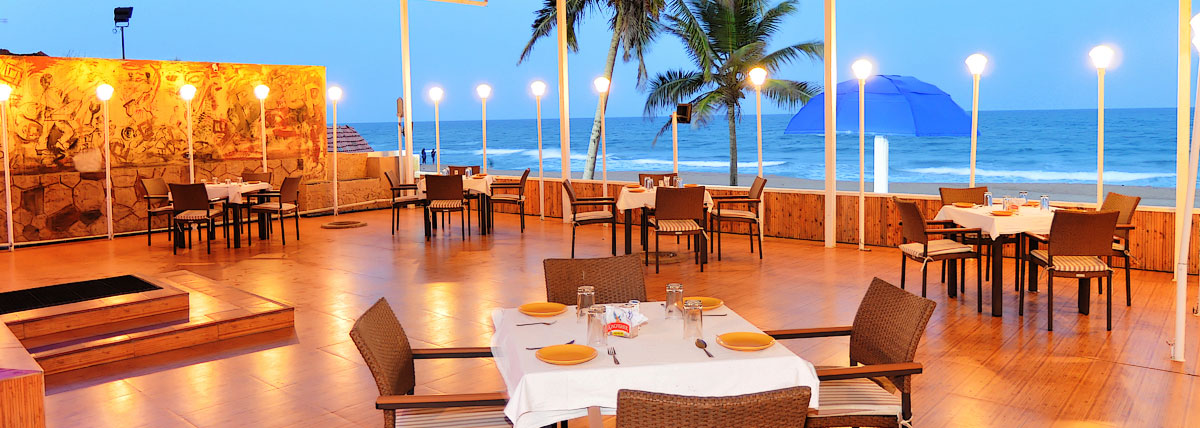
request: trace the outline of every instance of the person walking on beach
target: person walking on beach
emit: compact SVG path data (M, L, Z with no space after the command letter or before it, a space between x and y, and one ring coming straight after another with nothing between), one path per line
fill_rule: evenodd
M421 162L422 164L426 164L427 162L427 152L425 148L423 148L421 152Z

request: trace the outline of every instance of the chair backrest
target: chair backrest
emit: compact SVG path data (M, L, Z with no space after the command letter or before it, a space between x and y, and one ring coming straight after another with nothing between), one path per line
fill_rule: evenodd
M518 191L519 191L518 195L523 195L525 192L527 180L530 173L530 169L528 167L523 173L520 180L519 185Z
M384 175L388 183L389 187L389 188L394 187L396 187L397 181L395 180L391 171L384 171Z
M657 428L680 427L716 428L731 427L805 427L812 392L806 385L770 391L735 396L713 397L693 397L623 389L618 391L616 428Z
M194 184L170 184L169 186L173 204L176 211L195 210L208 210L210 205L206 185L202 183Z
M667 185L664 181L667 177L674 178L678 177L678 173L639 173L638 175L639 179L638 184L641 184L645 182L646 178L651 178L656 186L663 185Z
M582 259L547 259L543 261L545 276L547 301L570 305L577 304L577 290L579 286L590 285L595 287L597 304L622 303L634 300L646 301L647 297L641 256L633 254L613 257Z
M915 201L905 200L893 196L893 200L896 205L901 216L902 236L906 242L927 243L928 238L924 231L927 229L927 224L923 214Z
M865 364L885 364L913 362L917 348L936 305L934 301L911 294L879 278L874 278L861 302L853 322L849 347L851 362ZM897 388L906 393L911 392L911 376L901 376L888 378Z
M762 194L765 188L767 181L765 178L760 177L756 177L749 191L748 197L752 199L761 200Z
M284 203L296 203L299 198L300 184L302 179L299 177L286 177L280 187L280 201Z
M432 200L463 200L463 178L459 175L449 175L445 176L439 175L425 175L426 185L426 191L427 199Z
M470 166L447 166L449 171L449 175L466 175L466 169L470 168L473 174L477 174L481 172L480 166L476 165Z
M573 203L577 201L577 196L574 190L573 185L569 179L563 179L562 186L569 200L569 202Z
M401 395L410 394L415 386L415 369L411 347L405 332L386 299L381 298L354 322L349 334L374 378L380 395Z
M1142 198L1133 196L1124 195L1110 192L1106 196L1101 205L1100 211L1118 211L1117 224L1130 224L1133 216ZM1114 235L1128 241L1129 229L1120 229Z
M659 220L670 220L689 219L702 220L704 215L704 202L705 188L701 186L680 188L664 187L655 188L655 218Z
M141 179L142 184L147 195L150 196L167 197L170 190L165 180L159 177L153 178L145 178Z
M949 205L958 202L967 202L980 205L985 204L985 199L984 195L989 189L985 186L980 187L962 188L939 188L942 202L943 205Z
M1112 254L1112 243L1119 211L1069 211L1061 210L1054 213L1051 225L1050 234L1051 241L1047 249L1049 256L1107 256Z
M258 181L267 183L271 183L272 173L268 172L256 172L244 171L241 175L242 180L247 182L252 181Z

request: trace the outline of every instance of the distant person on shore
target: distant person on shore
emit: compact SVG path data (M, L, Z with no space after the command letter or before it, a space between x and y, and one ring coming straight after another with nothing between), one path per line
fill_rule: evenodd
M426 149L423 148L421 152L421 163L424 164L428 163L427 160L427 153Z

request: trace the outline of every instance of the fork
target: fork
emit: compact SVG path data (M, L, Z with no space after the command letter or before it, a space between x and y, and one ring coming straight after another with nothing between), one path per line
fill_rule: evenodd
M520 326L541 325L552 325L554 324L558 321L556 320L549 322L532 322L528 323L516 324L516 326Z
M614 364L619 365L620 363L618 359L617 358L617 354L615 348L610 346L607 350L608 355L612 356L614 363Z

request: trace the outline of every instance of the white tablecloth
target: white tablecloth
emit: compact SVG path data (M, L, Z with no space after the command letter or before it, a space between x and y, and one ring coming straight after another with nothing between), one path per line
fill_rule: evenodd
M491 186L496 180L495 175L489 175L482 178L471 178L463 175L463 190L475 193L481 193L491 196ZM426 180L422 178L417 181L418 190L418 194L421 198L425 198Z
M731 396L797 386L809 386L812 390L811 408L817 408L819 383L814 366L778 343L763 351L743 352L726 349L716 343L715 336L729 331L761 331L728 308L719 308L706 313L729 315L721 317L704 317L704 338L715 358L709 358L689 340L682 338L682 320L665 320L661 302L644 302L641 309L650 319L636 338L608 337L608 345L616 349L621 365L615 365L605 349L599 349L596 358L580 365L568 366L551 365L536 359L535 352L524 348L565 343L573 339L578 344L586 344L586 321L577 321L573 305L564 314L551 318L535 318L522 314L515 309L498 309L493 312L494 333L491 345L497 367L507 386L509 398L505 413L517 428L545 426L561 420L586 416L588 407L599 406L603 414L615 414L618 389L630 389L696 396ZM515 327L518 323L558 320L556 324Z
M630 192L628 187L622 187L616 202L616 209L621 210L644 208L649 208L653 209L655 206L656 190L646 190L645 192L637 193ZM710 208L714 206L713 200L709 192L705 190L705 206Z
M263 182L254 184L240 183L205 183L207 194L210 199L221 198L228 197L230 203L239 204L244 203L244 194L258 191L271 189L271 184ZM170 193L167 197L170 198Z
M950 205L945 205L939 211L934 220L950 220L965 228L978 228L993 239L999 236L1029 232L1041 234L1049 233L1053 215L1053 211L1044 211L1037 207L1021 207L1016 215L1010 216L992 216L989 211L1000 209L999 204L992 207L961 208Z

